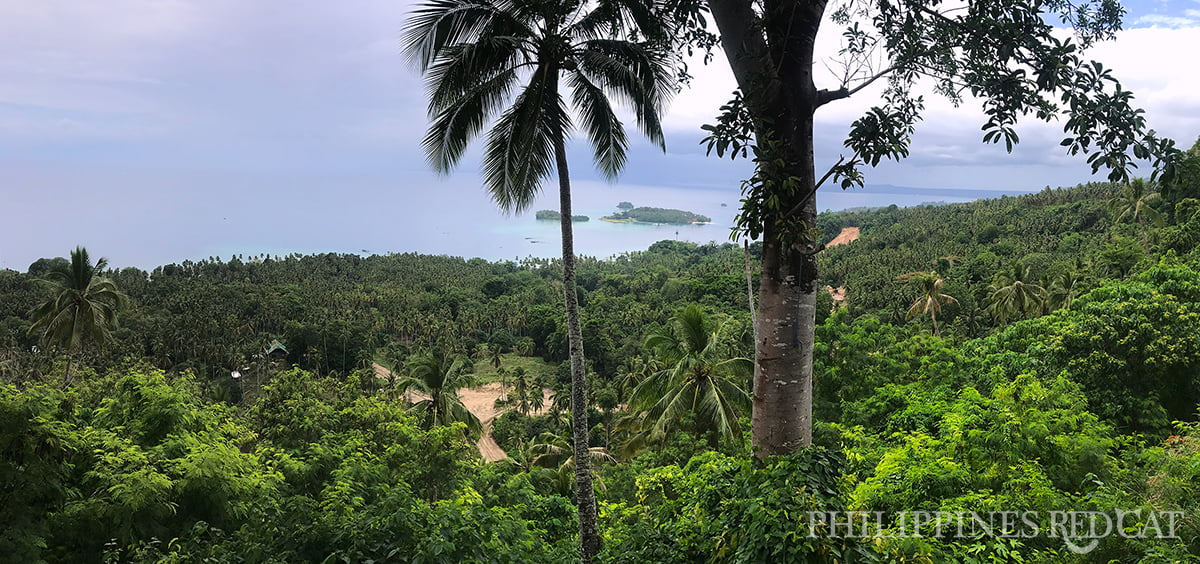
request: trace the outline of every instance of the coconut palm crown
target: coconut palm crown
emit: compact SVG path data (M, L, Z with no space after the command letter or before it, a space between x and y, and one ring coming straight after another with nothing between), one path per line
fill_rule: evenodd
M990 286L991 292L986 310L999 324L1004 325L1011 319L1027 318L1040 312L1048 296L1047 290L1033 281L1030 268L1017 260L1010 266L1009 270L998 273Z
M112 331L118 327L118 313L128 305L129 299L103 273L107 266L107 259L101 257L93 264L86 249L80 245L70 253L70 263L56 265L46 274L43 282L51 291L53 295L33 310L31 316L33 323L29 330L29 335L39 335L44 344L62 347L74 353L80 351L85 345L103 345L113 340Z
M630 404L635 410L644 412L642 423L646 442L661 442L690 413L695 417L696 431L708 436L711 446L716 447L720 438L736 441L741 439L741 429L738 419L749 411L750 399L741 384L753 371L753 361L733 354L728 333L730 326L728 321L717 321L707 315L693 303L673 317L669 330L649 333L644 344L646 349L653 352L665 368L646 377L632 392Z
M477 435L482 433L482 425L478 418L467 409L458 396L457 389L473 384L470 377L462 368L460 357L440 351L434 351L415 356L408 363L409 375L398 381L397 385L401 394L413 389L427 396L413 404L413 410L422 416L427 427L447 425L457 422L463 422L472 434Z
M591 3L574 0L430 0L417 7L404 33L405 50L427 76L431 123L423 143L433 169L446 174L458 163L470 142L490 123L495 122L487 136L483 162L485 184L497 204L506 211L520 212L527 208L551 173L573 127L572 108L592 146L596 166L606 177L614 178L626 163L628 139L609 98L631 106L638 126L656 146L664 147L659 116L675 85L671 57L653 41L633 41L630 37L657 37L659 24L648 2L625 0ZM569 105L559 91L563 80L570 91Z
M916 298L908 310L905 318L911 318L922 313L931 317L934 336L940 336L937 317L941 312L944 305L958 305L958 300L952 296L942 293L944 281L937 272L912 272L897 277L897 280L902 282L911 281L915 283L918 293Z

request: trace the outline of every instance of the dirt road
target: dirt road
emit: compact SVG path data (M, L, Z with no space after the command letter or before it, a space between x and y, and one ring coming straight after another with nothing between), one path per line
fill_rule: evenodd
M830 247L842 244L847 244L859 238L860 234L860 227L844 227L841 231L835 238L826 245L826 247Z
M477 388L463 388L458 391L459 397L468 410L479 419L483 427L483 432L477 446L483 459L488 462L492 462L507 458L507 455L495 441L492 435L492 425L495 418L502 414L504 410L496 410L495 401L503 395L500 383L494 382Z
M859 238L860 234L860 227L844 227L841 231L835 238L826 245L827 248L838 245L847 244ZM834 310L846 299L846 290L844 286L834 288L830 286L826 286L827 291L829 291L834 301Z
M483 433L477 444L477 448L485 461L492 462L507 458L507 454L503 450L495 441L492 435L492 425L496 417L501 415L510 408L497 409L494 402L504 394L500 383L495 382L474 388L462 388L458 390L459 398L471 413L479 419L483 427ZM388 379L390 375L390 370L378 364L374 364L374 368L377 378ZM409 391L406 395L406 400L410 402L428 399L424 394L416 391ZM550 405L550 389L543 389L544 405Z

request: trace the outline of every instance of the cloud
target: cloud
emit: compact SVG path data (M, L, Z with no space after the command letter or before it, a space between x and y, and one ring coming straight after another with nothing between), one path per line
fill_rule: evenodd
M987 121L979 102L968 98L960 108L926 88L923 92L926 107L912 144L912 155L899 164L889 164L868 172L868 181L926 186L997 188L1024 188L1058 183L1070 185L1093 178L1084 158L1068 156L1058 143L1063 138L1062 121L1042 122L1031 117L1018 124L1021 142L1010 156L1001 145L983 145L980 126ZM1169 29L1143 27L1119 31L1115 40L1095 46L1087 55L1112 69L1124 88L1135 93L1135 104L1144 109L1148 127L1186 147L1200 134L1200 75L1181 68L1178 59L1200 51L1200 23L1194 21ZM713 122L720 105L727 101L736 84L720 51L709 66L695 66L696 83L680 95L665 122L675 134L698 135L699 124ZM847 100L837 101L819 109L815 117L818 163L830 163L847 152L841 145L850 123L879 101L882 84L874 85ZM827 62L837 53L837 28L828 22L817 44L817 56ZM818 88L836 88L837 80L821 64L816 79ZM971 167L992 172L982 175ZM1198 10L1187 10L1189 18Z
M1197 10L1188 10L1185 16L1170 16L1158 14L1150 14L1139 17L1133 22L1133 26L1138 26L1161 27L1176 29L1180 28L1193 27L1200 23L1200 16L1196 15Z
M426 166L418 145L427 124L423 83L400 53L400 33L410 2L362 0L344 4L225 0L113 0L100 4L60 0L0 3L0 149L50 162L74 158L76 148L100 145L109 159L188 168L301 170L312 166L422 169ZM1000 147L980 143L983 117L976 102L957 108L937 96L926 96L927 108L908 160L870 172L870 180L901 184L889 176L919 169L932 181L964 186L984 183L971 166L1011 167L1002 180L1013 187L1044 183L1031 172L1037 167L1065 170L1052 174L1071 180L1087 172L1057 146L1062 124L1021 123L1023 142L1011 156ZM1200 32L1191 27L1178 29L1135 29L1122 31L1115 42L1098 46L1093 54L1111 68L1145 108L1149 126L1188 145L1200 131L1200 83L1167 55L1200 52ZM669 153L665 158L636 135L629 176L639 173L694 182L743 176L742 163L733 174L716 173L729 162L702 158L700 125L711 122L736 87L719 48L710 64L693 61L694 84L677 95L665 120ZM824 165L838 158L848 125L878 100L879 84L851 98L828 105L817 113L818 158ZM820 37L816 50L830 67L842 37L831 24ZM818 69L818 87L836 87L837 81L823 63ZM464 166L476 166L478 146L464 158ZM1197 10L1175 10L1168 17L1192 18ZM582 162L578 174L593 174Z

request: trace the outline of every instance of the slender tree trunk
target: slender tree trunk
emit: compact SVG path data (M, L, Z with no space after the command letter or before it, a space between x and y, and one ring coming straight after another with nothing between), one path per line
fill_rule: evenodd
M70 384L72 368L75 361L75 353L68 353L68 362L65 371L62 386L65 390Z
M757 308L753 290L752 271L749 247L749 239L743 241L744 245L744 265L747 288L748 307L751 315L752 329L757 331ZM755 332L755 341L757 341L757 335Z
M1146 230L1144 226L1143 219L1140 214L1139 216L1138 214L1137 219L1139 227L1139 231L1141 236L1141 241L1146 255L1149 256L1150 252L1147 236Z
M600 546L596 501L592 481L587 413L586 371L576 289L572 215L571 193L564 138L559 135L555 150L560 189L560 220L562 239L563 282L567 323L572 385L571 399L574 464L581 547L581 561L585 564L590 564L598 553Z
M933 330L935 336L940 337L940 334L936 318L936 313L931 311L931 318L933 325Z

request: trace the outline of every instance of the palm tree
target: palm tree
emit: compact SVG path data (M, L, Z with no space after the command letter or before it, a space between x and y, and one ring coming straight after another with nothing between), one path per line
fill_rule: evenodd
M618 368L617 389L620 398L627 398L632 392L648 375L661 369L660 363L652 357L648 359L638 355L630 357Z
M1025 317L1040 312L1047 298L1047 291L1041 286L1033 282L1029 268L1018 261L1012 264L1010 271L998 273L990 288L992 292L989 298L989 304L985 309L999 324L1005 325L1010 317Z
M951 304L958 305L958 299L941 292L945 281L935 272L912 272L896 277L900 282L915 281L918 288L918 296L908 310L906 318L911 318L919 314L929 315L933 325L934 336L940 336L937 320L937 315L941 312L943 304Z
M1061 274L1054 279L1050 284L1048 288L1048 297L1047 302L1049 309L1053 310L1061 308L1070 310L1072 302L1079 294L1082 278L1077 271Z
M553 472L558 493L568 497L570 493L570 482L569 478L575 467L575 458L573 450L566 440L551 432L545 432L537 437L536 442L529 447L529 452L526 456L529 460L529 467L547 469ZM592 462L614 462L615 458L610 455L604 447L589 447L588 452L588 459ZM593 477L603 490L603 483L593 464L589 464Z
M535 341L530 337L522 337L517 342L514 348L515 350L520 356L527 357L533 356L535 348Z
M529 415L532 408L531 403L531 389L533 386L531 374L526 373L523 367L516 367L512 373L513 379L514 409L524 415Z
M70 253L71 261L55 263L41 280L54 294L31 312L32 323L28 335L39 335L43 344L68 350L69 358L63 384L69 384L72 365L79 354L88 346L103 346L113 341L112 331L118 327L118 313L128 306L129 300L110 280L102 275L107 266L107 259L101 258L92 264L86 248L79 246Z
M599 4L575 0L427 0L416 8L404 32L405 49L429 79L431 125L423 143L434 169L447 174L461 158L468 144L499 113L488 136L482 166L486 186L497 204L507 212L525 211L554 167L558 174L562 240L563 286L571 363L574 449L580 462L576 465L582 560L589 563L599 551L595 498L587 457L586 378L576 292L570 180L565 144L572 127L572 114L559 90L564 79L571 92L571 102L594 149L594 162L605 177L614 178L626 162L627 140L622 123L608 100L612 95L632 105L638 126L657 146L664 147L659 115L674 86L670 54L653 43L630 38L662 38L661 23L644 0L610 0Z
M411 388L426 396L413 404L412 410L423 416L427 428L460 422L464 423L472 434L482 433L482 425L478 418L467 409L458 396L457 390L472 383L469 376L462 369L461 358L456 355L448 355L443 350L414 356L408 363L409 375L397 381L398 394L403 394Z
M1114 223L1118 223L1131 216L1138 224L1143 247L1146 254L1150 254L1144 220L1148 219L1157 227L1161 228L1164 224L1162 214L1150 206L1161 197L1157 191L1151 191L1144 179L1136 178L1122 186L1120 194L1116 197L1109 201L1109 209L1113 216Z
M671 318L670 330L649 333L644 344L667 368L653 373L643 380L632 393L630 404L634 411L644 412L643 426L646 442L661 442L689 412L693 413L697 432L707 436L711 447L716 448L720 439L741 440L741 429L737 418L748 411L751 399L741 385L753 371L753 362L746 358L732 356L728 333L731 326L728 320L719 323L712 320L696 305L692 304Z

